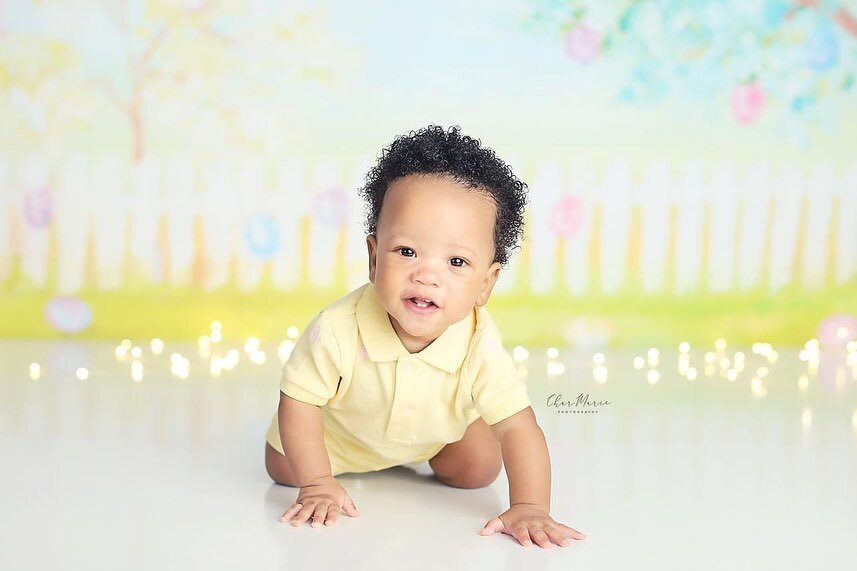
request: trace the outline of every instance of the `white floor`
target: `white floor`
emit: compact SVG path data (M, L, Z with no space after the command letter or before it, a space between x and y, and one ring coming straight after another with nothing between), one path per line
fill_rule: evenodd
M143 381L132 380L130 363L117 361L112 343L0 342L0 569L275 569L279 568L438 569L753 569L856 568L857 496L857 381L844 353L824 353L818 374L808 372L796 349L778 348L779 359L771 365L748 350L745 369L733 383L718 373L704 374L703 349L692 351L691 364L701 372L693 382L679 375L676 350L661 350L656 384L631 363L642 351L606 352L607 381L593 380L592 351L560 354L566 372L548 377L543 351L532 351L527 363L531 398L550 446L553 469L553 517L589 536L564 548L522 547L508 535L479 536L481 526L508 507L505 473L488 489L451 489L431 479L428 464L339 477L363 513L326 528L295 528L277 521L298 490L272 484L263 467L264 433L276 405L280 363L275 358L260 366L243 360L214 380L192 346L168 346L160 357L145 349ZM581 392L612 403L591 414L563 413L545 402L554 392L573 402ZM189 379L171 376L168 356L176 350L191 359ZM29 363L40 363L40 379L30 379ZM75 377L79 367L90 370L86 381Z

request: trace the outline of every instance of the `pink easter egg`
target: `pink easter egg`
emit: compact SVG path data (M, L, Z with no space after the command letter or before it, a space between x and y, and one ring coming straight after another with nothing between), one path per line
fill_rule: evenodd
M53 212L53 208L51 195L47 188L41 188L28 191L24 196L23 209L23 218L31 227L39 229L45 228L50 224Z
M601 40L599 32L586 24L580 24L567 33L565 39L565 48L567 53L570 58L578 62L586 64L594 60L599 56L601 49Z
M820 324L818 330L818 340L821 345L829 347L842 346L846 345L848 341L857 340L857 316L845 314L835 314L824 319Z
M750 124L757 118L763 109L766 101L766 95L762 87L757 84L751 84L747 85L740 85L735 87L730 97L730 106L734 117L740 124Z
M549 222L551 229L557 234L567 239L576 235L580 228L584 217L584 207L581 199L574 196L566 196L557 203L551 210Z
M346 219L347 197L342 189L332 189L320 193L316 196L314 209L317 219L322 223L329 226L338 227L343 225Z
M822 351L819 356L816 378L819 386L829 393L834 394L845 388L847 382L850 377L849 369L847 368L845 359L843 355L843 351Z
M77 298L68 296L56 296L45 306L45 319L57 330L64 333L78 333L86 329L92 323L93 315L91 308L86 302Z

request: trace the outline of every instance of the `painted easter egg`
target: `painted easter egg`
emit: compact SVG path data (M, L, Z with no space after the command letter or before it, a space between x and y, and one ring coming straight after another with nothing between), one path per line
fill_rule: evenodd
M272 216L265 214L255 214L249 218L245 230L245 238L247 246L251 253L258 257L265 259L272 257L279 249L281 240L279 226Z
M345 224L347 208L347 197L342 189L333 189L317 194L315 198L314 212L316 220L328 226L339 227Z
M730 96L730 106L734 117L740 124L749 124L755 121L765 106L766 98L765 92L759 84L737 85Z
M78 298L70 296L56 296L45 306L45 319L57 330L64 333L78 333L87 329L92 322L93 318L93 312L89 305L84 301Z
M824 72L836 66L839 59L839 45L834 31L831 26L827 25L817 26L806 42L806 49L807 63L811 69L817 72Z
M579 230L583 220L584 214L584 208L582 200L578 197L574 196L567 196L560 200L551 211L549 222L551 228L554 233L567 239L576 235Z
M41 229L49 226L53 216L53 203L51 194L47 188L40 188L30 190L25 194L23 204L23 217L27 224L36 229Z
M566 52L571 59L580 63L588 64L599 56L601 49L601 38L599 32L586 24L580 24L568 32L565 39L565 46Z
M844 361L841 352L835 351L822 351L818 360L817 370L815 374L818 385L824 389L828 393L835 394L845 388L846 384L850 377L850 372Z
M819 325L817 334L820 345L828 347L843 346L850 341L857 340L857 316L846 314L837 314L826 317Z

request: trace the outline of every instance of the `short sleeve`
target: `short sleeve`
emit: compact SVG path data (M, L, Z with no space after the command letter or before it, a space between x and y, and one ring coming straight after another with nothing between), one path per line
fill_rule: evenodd
M299 401L319 406L325 405L335 394L340 378L340 370L341 358L338 344L329 320L325 312L320 312L308 325L298 339L289 358L284 366L280 386L280 391Z
M517 373L517 366L503 346L499 332L492 323L481 330L474 346L469 369L472 376L472 397L477 411L487 424L494 425L531 405L526 383Z

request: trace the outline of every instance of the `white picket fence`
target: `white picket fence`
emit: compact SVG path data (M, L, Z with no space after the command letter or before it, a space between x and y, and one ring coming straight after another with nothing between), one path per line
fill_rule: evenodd
M93 232L96 286L104 291L123 288L128 266L152 282L180 286L192 285L192 265L196 254L195 225L201 221L204 268L203 288L209 289L228 284L232 257L238 261L237 286L246 292L258 287L266 265L270 263L274 287L284 290L296 287L301 277L301 219L312 218L307 280L319 288L332 285L340 230L345 230L347 286L352 289L368 279L362 205L356 192L373 161L367 158L343 163L330 159L309 163L294 157L273 165L254 158L200 165L182 156L150 158L133 167L115 155L91 156L75 154L56 162L39 155L16 162L0 157L0 281L8 279L16 257L20 257L21 271L37 287L46 285L52 232L55 237L58 293L74 293L84 285L88 239ZM617 161L600 170L585 161L522 164L512 160L512 168L529 184L531 201L528 216L529 267L525 268L517 252L494 290L500 293L515 288L520 271L529 292L536 295L563 290L575 298L589 292L616 293L626 283L634 208L641 209L640 266L643 291L654 294L668 290L667 273L674 272L673 293L744 291L764 286L772 292L796 283L809 292L822 286L830 270L837 285L857 278L857 163L842 168L829 163L775 167L765 163L739 166L728 162L709 164L697 161L676 166L654 162L635 174L629 164ZM279 247L271 258L262 258L248 247L246 232L250 220L259 215L268 215L279 229ZM30 224L33 192L47 189L52 213L49 225ZM574 206L571 224L560 230L549 220L570 199ZM589 263L591 242L598 233L597 284ZM564 240L564 283L555 262L559 241ZM162 217L166 217L167 243L159 245L158 234ZM799 247L801 266L794 268ZM672 236L672 211L677 215Z

